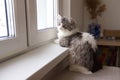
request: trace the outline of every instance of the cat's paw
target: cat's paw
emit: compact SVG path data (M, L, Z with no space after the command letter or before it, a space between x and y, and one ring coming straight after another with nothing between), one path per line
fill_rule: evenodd
M85 71L87 72L83 72L83 74L92 74L92 72L90 71Z
M55 39L54 42L58 44L59 44L59 39Z
M70 65L69 69L70 71L79 72L83 74L91 74L93 73L86 68L79 65Z

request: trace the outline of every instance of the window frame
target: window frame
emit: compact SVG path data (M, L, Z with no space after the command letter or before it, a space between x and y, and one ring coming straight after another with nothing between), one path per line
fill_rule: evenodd
M56 20L56 24L51 28L49 28L41 30L37 30L37 11L36 0L13 0L14 2L14 7L15 19L14 17L15 25L14 23L15 27L15 37L7 37L0 39L0 61L5 60L3 59L9 58L16 55L20 54L20 52L28 50L35 47L42 44L54 39L57 37L57 27L56 29L57 23L57 16L53 17L55 18L54 21L55 19L54 23ZM58 8L57 3L58 5L57 0L53 0L56 1L56 4L54 8L58 9L57 6ZM57 11L55 14L57 15Z

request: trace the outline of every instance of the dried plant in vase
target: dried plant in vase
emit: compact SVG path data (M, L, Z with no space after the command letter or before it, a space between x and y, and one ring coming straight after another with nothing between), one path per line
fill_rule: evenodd
M89 13L92 20L95 19L97 19L98 16L102 16L102 14L106 9L106 5L104 4L102 4L101 0L85 0L85 4Z
M92 20L94 22L89 25L89 32L95 36L95 38L99 38L101 33L101 28L100 24L98 24L97 18L99 17L97 16L102 16L102 14L106 9L106 5L101 3L103 2L100 0L85 0L85 3L88 13L89 11L90 17Z

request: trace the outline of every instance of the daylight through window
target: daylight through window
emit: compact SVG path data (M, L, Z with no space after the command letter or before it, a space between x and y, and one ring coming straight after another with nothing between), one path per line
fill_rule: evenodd
M13 4L12 0L0 0L0 10L1 8L0 15L0 38L3 37L1 38L6 37L10 37L15 35L14 30L14 26L13 28L14 24L13 12L13 8L11 7L13 7L12 2Z
M54 25L55 23L54 24L55 19L54 21L55 17L54 19L55 15L55 7L53 6L55 6L54 2L55 4L55 0L37 0L37 20L38 30L48 28L50 28L56 25Z

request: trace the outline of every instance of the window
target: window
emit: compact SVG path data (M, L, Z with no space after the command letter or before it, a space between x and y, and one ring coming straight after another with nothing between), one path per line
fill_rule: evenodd
M54 11L54 0L37 0L37 22L39 31L41 29L49 28L54 26L54 21L53 23L54 19L53 21L54 17L54 13L53 15Z
M26 24L25 13L25 9L24 0L0 0L0 10L1 8L0 15L0 59L10 56L14 54L27 48L26 30Z
M28 31L29 37L28 41L29 39L29 46L32 46L39 43L44 43L44 42L54 38L56 37L56 32L57 32L55 27L57 26L57 0L27 0L27 21L29 30ZM34 6L31 6L32 5Z
M0 0L0 10L1 8L0 17L0 59L7 57L29 48L29 47L33 47L37 45L45 43L45 42L53 39L57 37L56 36L57 31L55 27L57 26L57 0Z

